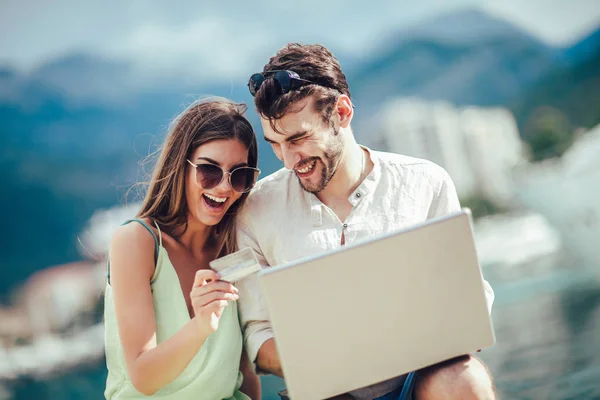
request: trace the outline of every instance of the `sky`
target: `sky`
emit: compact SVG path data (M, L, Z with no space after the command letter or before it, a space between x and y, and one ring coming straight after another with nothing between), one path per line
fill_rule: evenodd
M198 75L234 76L251 68L260 68L277 48L288 41L319 42L345 55L357 57L373 48L373 44L395 31L416 25L439 14L474 7L507 21L549 44L563 46L575 41L600 25L600 0L419 0L372 0L366 1L318 0L278 1L268 0L215 2L186 0L172 2L153 0L104 1L84 2L77 0L49 1L41 0L0 1L0 64L26 71L63 55L75 52L87 52L111 59L132 61L150 74L188 72L194 65Z

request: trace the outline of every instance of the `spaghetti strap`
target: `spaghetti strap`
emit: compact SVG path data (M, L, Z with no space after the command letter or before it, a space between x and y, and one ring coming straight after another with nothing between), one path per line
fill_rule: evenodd
M125 221L122 225L125 225L133 221L140 223L145 228L150 232L153 237L155 244L155 256L158 257L159 247L159 242L155 233L154 232L143 220L139 219L130 219Z
M156 227L158 231L159 237L159 248L162 247L162 233L160 228L157 222L155 221L153 221L153 222Z
M155 256L158 260L159 250L159 246L162 246L162 235L160 229L155 221L154 223L158 229L160 241L154 232L143 220L135 218L136 219L129 219L122 223L122 226L127 224L131 222L137 222L141 224L145 229L149 231L153 238L155 243ZM108 284L110 284L110 256L107 262L107 270L106 275Z

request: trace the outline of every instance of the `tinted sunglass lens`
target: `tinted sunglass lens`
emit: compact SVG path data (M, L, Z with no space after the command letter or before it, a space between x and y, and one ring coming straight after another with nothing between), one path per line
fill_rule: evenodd
M283 93L287 93L290 90L291 86L291 78L288 72L286 71L279 71L274 74L274 78L276 82L278 82L280 86Z
M200 164L196 169L196 179L198 184L204 189L211 189L219 185L221 181L223 176L223 172L221 168L217 166L209 164Z
M263 75L259 73L256 73L251 76L248 84L249 88L249 90L252 96L255 96L260 87L264 81L265 79Z
M243 193L251 189L255 182L256 178L257 171L254 169L246 167L242 167L237 169L232 172L231 177L231 186L235 191Z

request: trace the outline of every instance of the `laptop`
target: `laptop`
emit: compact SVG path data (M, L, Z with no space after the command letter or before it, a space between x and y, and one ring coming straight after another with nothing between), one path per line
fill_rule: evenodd
M470 210L465 208L454 214L428 220L424 223L315 256L279 266L262 269L258 274L267 304L289 396L295 400L323 399L389 379L448 359L492 346L496 340L488 311L482 277L474 243Z

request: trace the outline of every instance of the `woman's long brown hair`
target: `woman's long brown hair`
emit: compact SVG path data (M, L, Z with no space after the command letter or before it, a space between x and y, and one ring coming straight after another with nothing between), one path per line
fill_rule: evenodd
M179 236L186 230L189 210L185 195L185 178L189 165L186 161L198 147L213 140L236 139L243 143L248 150L248 165L257 168L258 152L256 137L251 124L244 116L247 106L220 97L199 101L191 105L174 120L168 133L152 175L148 188L137 218L149 218L157 222L165 231L174 236ZM249 193L244 193L230 208L224 217L213 229L212 237L215 241L217 254L221 256L235 251L237 247L235 218L238 211L243 205Z

